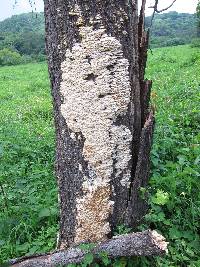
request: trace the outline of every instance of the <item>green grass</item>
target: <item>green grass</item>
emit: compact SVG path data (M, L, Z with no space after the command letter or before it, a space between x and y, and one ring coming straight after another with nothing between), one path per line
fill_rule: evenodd
M147 259L142 259L142 263L136 262L135 266L149 266L174 267L183 266L196 267L200 266L200 242L199 238L200 220L199 216L200 212L200 135L199 131L200 119L199 105L200 101L200 54L198 49L187 46L164 48L153 50L153 55L149 54L148 70L146 76L153 80L152 103L156 110L156 125L152 155L152 176L148 190L150 197L150 210L146 217L146 222L139 229L153 228L160 231L169 241L169 254L163 258ZM52 118L52 106L46 65L42 63L0 68L0 155L1 159L0 168L0 261L38 252L48 251L55 248L56 236L58 229L58 214L56 181L53 175L54 153L54 130Z
M153 79L152 103L155 107L156 111L156 125L152 155L152 174L149 191L151 192L151 208L150 212L146 217L147 225L160 230L169 242L169 252L168 256L156 260L155 266L169 267L170 266L200 266L200 240L199 236L200 226L200 133L200 62L200 50L191 48L188 46L178 46L180 47L163 48L153 50L153 55L150 55L148 64L147 77Z
M55 246L57 226L57 195L56 182L53 175L54 153L54 130L52 117L52 106L48 79L47 68L45 64L30 64L22 66L8 67L0 68L0 158L1 156L0 166L0 261L4 260L25 254L49 250Z

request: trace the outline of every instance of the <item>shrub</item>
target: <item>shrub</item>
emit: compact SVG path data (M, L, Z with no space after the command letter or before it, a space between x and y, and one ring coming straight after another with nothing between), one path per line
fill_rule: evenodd
M30 55L22 55L22 60L24 64L30 63L35 61L33 59Z
M197 39L193 39L191 43L191 47L200 47L200 38L195 38Z
M34 54L36 55L32 54L32 59L36 61L37 62L41 62L46 61L46 55L41 53L37 54Z
M20 54L7 48L3 48L5 49L0 50L0 66L11 65L15 65L23 63L23 60Z

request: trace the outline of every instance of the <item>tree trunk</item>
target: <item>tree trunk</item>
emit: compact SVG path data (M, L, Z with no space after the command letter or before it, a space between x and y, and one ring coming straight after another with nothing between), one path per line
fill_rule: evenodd
M58 179L60 206L60 231L58 247L63 248L84 242L92 242L103 241L112 236L116 226L123 224L134 227L139 223L146 210L146 201L140 198L140 187L146 186L149 175L149 157L154 121L152 112L149 112L149 94L151 85L151 81L144 81L144 73L148 41L148 36L144 31L144 0L139 21L137 12L138 8L136 0L45 0L46 44L54 107L56 132L56 174Z

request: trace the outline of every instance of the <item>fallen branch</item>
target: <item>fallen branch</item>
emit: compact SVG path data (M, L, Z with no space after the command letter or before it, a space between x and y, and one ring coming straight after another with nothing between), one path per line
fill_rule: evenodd
M98 244L90 251L97 257L101 252L105 252L110 258L114 258L122 256L156 256L165 254L167 251L167 244L164 237L155 231L147 230L146 231L117 236L104 242ZM72 263L80 263L84 258L87 252L82 250L78 247L73 247L66 250L58 251L49 254L34 256L9 261L10 266L17 267L54 267L58 265L66 265Z

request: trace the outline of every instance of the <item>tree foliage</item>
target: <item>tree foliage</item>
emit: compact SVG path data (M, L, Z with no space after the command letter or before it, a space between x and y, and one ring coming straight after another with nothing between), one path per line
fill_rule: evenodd
M5 49L0 50L0 66L9 65L16 65L22 63L23 60L20 54L7 48L3 48Z
M196 16L192 14L182 13L178 13L174 11L170 12L161 14L155 14L155 16L153 22L151 33L151 47L173 46L185 44L190 43L192 39L196 37ZM151 22L151 17L147 17L146 20L146 26L150 28Z
M26 14L16 15L1 22L0 23L0 50L6 48L10 50L14 51L18 53L22 56L23 55L28 56L34 59L44 59L45 52L44 29L44 17L43 13L38 13L36 18L36 14L28 13Z

